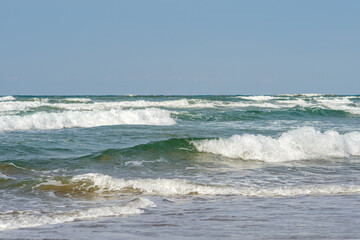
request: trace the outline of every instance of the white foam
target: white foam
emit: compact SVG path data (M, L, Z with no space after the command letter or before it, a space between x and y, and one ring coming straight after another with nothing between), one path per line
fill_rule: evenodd
M246 108L250 107L267 108L274 108L279 109L277 108L281 108L284 106L273 104L274 103L262 102L230 102L225 104L225 102L217 107L233 107Z
M49 105L46 101L46 99L35 99L31 101L5 101L1 102L0 100L0 112L17 111L27 111L31 109L37 108L43 106Z
M334 98L327 98L321 97L323 98L318 98L315 100L321 103L329 104L340 105L347 104L351 104L353 103L348 97L344 97L338 98L340 97Z
M2 96L4 97L0 97L0 101L12 101L16 100L16 98L12 96Z
M258 96L240 96L240 98L248 100L259 101L268 101L274 99L274 97L272 96L256 95Z
M71 110L107 110L111 109L134 108L139 108L156 107L179 108L203 108L214 107L214 103L205 100L179 99L180 100L158 101L148 101L142 100L132 101L110 102L95 102L92 104L75 104L77 103L69 104L62 104L60 103L52 105L61 108Z
M20 111L30 111L37 110L37 108L45 107L62 110L81 111L103 111L120 109L139 108L173 108L177 109L206 108L246 108L250 107L263 108L271 108L275 109L286 108L291 108L296 106L307 107L322 107L337 110L341 110L355 114L360 114L360 107L350 100L350 97L326 97L322 96L312 99L311 102L305 100L299 96L295 99L284 99L278 96L241 96L238 98L243 98L252 101L217 101L202 99L180 99L164 101L151 101L143 100L110 102L99 102L93 101L89 98L67 98L54 102L44 98L40 98L24 101L0 101L0 112L3 116L5 114L12 115L16 114Z
M109 102L92 102L91 99L87 99L76 101L76 99L65 100L64 102L51 103L42 99L28 101L0 102L0 112L21 111L26 111L33 110L40 107L47 107L56 108L64 110L81 111L108 110L130 108L144 108L157 107L182 109L181 108L187 109L196 108L221 108L228 107L232 108L237 107L243 108L249 107L272 108L279 108L283 106L265 102L259 102L255 101L249 102L239 102L217 101L198 99L183 99L164 101L147 101L143 100L131 101Z
M13 178L8 176L0 172L0 179L15 179Z
M305 94L300 94L300 96L311 97L325 96L323 95L325 94L315 93L303 93Z
M97 111L67 111L54 113L38 112L30 115L20 116L0 116L0 131L28 130L37 129L57 129L79 127L85 127L83 128L111 125L171 125L176 124L175 120L170 117L170 111L152 108L147 109L131 110L119 110Z
M93 101L89 98L64 98L66 99L62 99L60 100L71 102L78 102L82 103L91 102Z
M349 99L349 97L343 97L339 98L319 98L315 100L320 103L323 106L330 109L334 110L338 110L347 112L353 114L360 114L360 108L357 106L351 106L354 105L354 102Z
M90 174L78 175L73 177L70 182L75 183L82 183L82 185L76 184L76 191L82 190L85 191L95 188L97 193L109 192L113 191L118 192L129 192L140 193L146 195L175 196L190 195L208 195L212 196L221 195L239 195L249 197L270 197L289 196L312 195L354 194L360 194L360 186L356 185L352 185L348 186L344 185L316 185L285 187L268 188L252 187L239 187L223 186L207 185L196 183L194 183L184 179L139 179L127 180L115 178L110 176L96 173L88 173Z
M106 175L95 173L74 176L69 183L63 185L68 192L72 187L75 194L79 194L79 192L95 194L110 196L112 194L129 194L155 196L176 197L198 195L208 196L231 195L236 195L246 197L292 197L308 195L333 195L360 194L360 185L307 185L293 186L271 187L266 188L257 186L251 187L239 187L220 185L207 185L193 182L183 179L136 179L128 180L116 178ZM58 183L55 183L54 188L49 187L52 183L50 180L35 187L48 186L45 190L57 189Z
M7 230L12 229L34 227L51 224L58 224L67 222L71 222L79 220L85 220L103 217L124 216L128 216L143 213L143 208L151 207L155 207L155 204L151 201L145 198L139 198L125 204L117 206L108 206L75 210L70 211L56 212L25 211L20 211L0 212L0 230Z
M315 105L310 103L309 103L305 101L302 99L291 99L293 100L288 99L286 100L276 100L277 103L283 105L285 106L283 107L288 107L290 108L298 106L303 107L310 107Z
M305 93L301 94L279 94L275 96L280 96L295 97L299 96L306 97L313 97L324 96L324 94L316 93Z
M222 194L216 191L221 190L223 194L228 191L224 189L222 190L212 186L206 186L192 183L186 180L182 179L141 179L127 180L115 178L110 176L96 173L87 174L74 176L70 181L74 183L83 182L85 183L81 186L77 186L77 190L85 190L94 188L98 189L97 192L101 193L105 191L129 192L127 191L138 192L148 195L159 195L164 196L183 195L196 194L207 195L211 195ZM89 180L91 183L90 185L86 184Z
M346 96L346 98L351 99L359 99L360 98L359 94L358 96L354 95L352 96Z
M231 158L238 158L248 160L258 160L268 162L282 162L296 160L319 159L348 157L353 155L360 156L360 132L353 132L342 134L335 131L327 131L322 133L311 127L304 127L298 129L283 133L280 137L276 138L260 135L252 135L248 134L242 135L234 135L227 139L222 138L218 139L196 141L192 142L199 152L207 152L220 155Z

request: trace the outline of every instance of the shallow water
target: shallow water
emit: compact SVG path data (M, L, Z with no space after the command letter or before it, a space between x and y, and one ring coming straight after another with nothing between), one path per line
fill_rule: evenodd
M186 238L281 239L356 239L360 234L359 226L360 218L360 174L360 97L312 94L298 95L252 96L26 96L0 96L0 238L38 238L87 239L91 237L110 239Z

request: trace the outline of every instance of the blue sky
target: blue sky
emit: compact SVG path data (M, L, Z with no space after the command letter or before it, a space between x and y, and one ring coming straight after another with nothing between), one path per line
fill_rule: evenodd
M323 0L263 0L242 1L221 0L150 0L113 1L69 0L22 0L0 0L0 95L29 94L34 95L59 94L63 95L86 94L261 94L308 93L360 94L360 1L354 0L339 1Z

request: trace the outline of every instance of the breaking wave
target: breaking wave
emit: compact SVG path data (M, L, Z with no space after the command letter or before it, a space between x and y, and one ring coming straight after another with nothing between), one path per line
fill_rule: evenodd
M4 97L0 97L0 101L12 101L16 100L16 98L12 96L2 96Z
M323 159L330 158L339 158L360 155L360 132L353 132L342 134L335 131L327 131L323 133L311 127L305 127L283 133L280 137L276 138L260 135L253 135L249 134L241 135L234 135L227 139L222 138L218 139L202 140L192 142L198 151L216 154L231 158L238 158L248 160L258 160L268 162L282 162L296 160Z
M64 179L60 180L50 180L37 185L35 189L45 190L72 196L80 195L107 194L111 193L120 194L137 194L161 196L173 196L204 195L212 196L221 195L240 195L246 197L282 197L308 195L323 195L346 194L360 194L360 186L356 185L316 185L294 186L288 186L271 188L253 187L237 187L214 185L208 185L196 183L183 179L134 179L128 180L116 178L110 176L97 173L88 173L90 174L77 175L68 180Z
M0 116L0 131L32 130L37 129L56 129L80 127L86 128L93 127L111 125L171 125L176 124L175 120L171 118L169 111L160 109L150 108L151 109L127 110L90 111L68 111L52 113L50 112L39 112L29 115L20 116L16 115Z
M238 98L247 99L245 100L261 101L268 101L274 99L274 97L272 96L267 96L259 95L257 96L241 96Z
M66 98L61 100L64 100L62 101L71 102L77 102L84 103L91 102L93 101L89 98Z
M220 98L214 99L202 99L190 98L174 99L163 101L152 101L140 99L135 100L121 99L115 99L115 101L109 101L109 99L103 99L107 101L96 101L96 98L92 99L88 97L60 98L23 98L17 101L13 96L0 97L0 113L6 114L8 113L13 114L14 111L42 111L45 109L68 111L103 111L120 109L139 108L159 108L182 109L209 109L238 108L246 110L249 108L280 109L291 109L295 107L302 107L299 111L316 108L339 111L343 111L352 114L360 115L360 107L358 102L356 102L357 96L337 96L311 95L289 95L263 96L238 96L236 101L229 101L229 99Z

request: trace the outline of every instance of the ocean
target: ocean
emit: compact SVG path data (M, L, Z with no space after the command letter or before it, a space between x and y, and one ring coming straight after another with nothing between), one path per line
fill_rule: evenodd
M234 239L360 239L360 96L309 94L284 94L261 96L140 96L136 95L116 96L0 96L0 239Z

